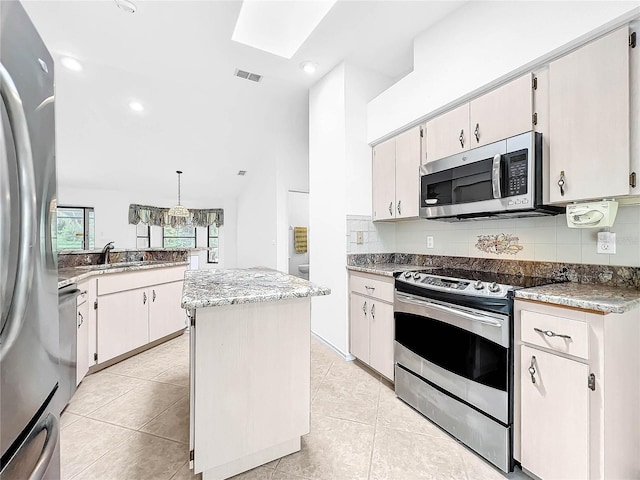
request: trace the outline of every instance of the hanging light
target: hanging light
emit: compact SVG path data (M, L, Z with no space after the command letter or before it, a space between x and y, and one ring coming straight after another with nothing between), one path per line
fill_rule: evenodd
M180 204L180 175L184 172L180 171L175 171L178 175L178 200L177 204L169 209L168 215L176 217L188 217L190 214L189 210Z

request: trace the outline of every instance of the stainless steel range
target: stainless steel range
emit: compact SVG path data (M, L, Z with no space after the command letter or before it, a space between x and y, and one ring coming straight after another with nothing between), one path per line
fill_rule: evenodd
M515 289L552 283L547 279L462 270L440 269L429 273L414 271L401 273L396 277L394 310L395 324L395 392L400 398L505 472L513 471L513 298Z

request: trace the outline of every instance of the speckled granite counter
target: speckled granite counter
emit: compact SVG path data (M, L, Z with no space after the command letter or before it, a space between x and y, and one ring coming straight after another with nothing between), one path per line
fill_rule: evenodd
M640 290L627 288L590 284L569 282L565 283L549 285L519 290L516 293L516 298L540 301L547 303L580 308L607 313L622 313L640 306Z
M316 285L306 280L274 270L263 268L250 268L252 269L196 270L186 272L183 289L182 308L189 309L236 304L265 302L291 298L300 298L312 296L330 295L330 289Z
M185 261L165 262L167 261L143 261L139 262L127 262L104 265L91 265L59 268L58 273L58 289L73 283L77 283L85 279L95 275L111 274L142 270L180 266L185 266L189 263Z
M433 267L414 264L386 263L381 263L379 264L357 265L348 265L347 268L350 271L366 273L392 277L394 273L413 270L425 270L436 269L439 267Z

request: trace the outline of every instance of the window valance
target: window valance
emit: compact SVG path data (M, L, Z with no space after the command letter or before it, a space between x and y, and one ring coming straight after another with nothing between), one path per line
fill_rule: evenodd
M224 213L223 209L189 209L190 217L177 217L168 215L169 208L156 207L143 205L131 204L129 207L129 213L128 217L129 224L135 224L142 223L153 226L158 226L162 227L169 226L174 227L183 226L206 227L214 224L219 228L224 222Z

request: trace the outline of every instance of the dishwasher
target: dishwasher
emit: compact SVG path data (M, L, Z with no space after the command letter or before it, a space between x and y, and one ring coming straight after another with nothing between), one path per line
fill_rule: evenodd
M76 283L60 288L58 292L59 334L59 368L60 378L58 390L53 400L55 409L59 414L64 409L77 388L76 378L77 356L77 298L80 293Z

